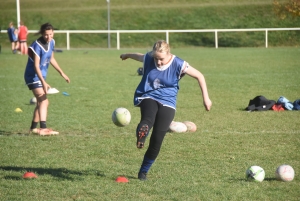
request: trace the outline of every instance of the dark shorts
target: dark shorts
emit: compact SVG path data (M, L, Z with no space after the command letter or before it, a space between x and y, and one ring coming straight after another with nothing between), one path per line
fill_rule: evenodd
M42 88L43 87L40 81L38 81L33 83L27 84L27 85L30 91L31 90L38 88Z

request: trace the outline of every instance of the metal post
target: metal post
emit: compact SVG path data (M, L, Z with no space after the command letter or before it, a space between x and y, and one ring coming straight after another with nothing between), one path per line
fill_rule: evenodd
M166 41L169 45L169 33L170 32L166 31Z
M268 48L268 29L266 29L265 32L265 47Z
M67 50L70 50L70 41L69 32L68 30L66 34L67 40Z
M121 32L117 31L117 48L119 51L120 47L120 33Z
M16 0L17 14L17 27L21 26L20 25L20 5L19 0Z
M219 31L215 30L215 48L218 49L218 32Z
M107 17L108 21L107 24L108 22L107 28L108 26L108 31L110 31L110 0L106 0L107 2ZM110 32L108 32L108 48L110 48L111 47L110 42Z

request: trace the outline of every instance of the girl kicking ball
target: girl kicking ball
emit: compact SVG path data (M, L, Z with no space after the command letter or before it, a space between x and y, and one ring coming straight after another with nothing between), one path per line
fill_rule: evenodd
M212 103L209 97L205 79L202 73L191 66L185 61L170 53L170 49L168 43L162 40L155 42L152 51L145 54L137 53L128 53L120 55L121 60L125 60L129 58L143 63L143 76L140 83L137 88L134 95L134 105L140 107L141 118L140 122L137 126L136 133L137 140L136 144L137 148L143 148L147 137L150 130L153 128L148 148L145 154L137 177L141 180L147 180L146 176L150 168L158 156L164 138L175 115L177 94L179 89L179 81L185 74L193 78L198 82L202 95L204 107L208 111L211 109Z

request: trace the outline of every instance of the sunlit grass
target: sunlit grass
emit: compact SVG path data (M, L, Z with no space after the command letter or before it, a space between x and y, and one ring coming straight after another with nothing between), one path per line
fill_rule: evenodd
M300 115L297 111L276 112L272 111L250 113L243 110L256 95L264 95L269 99L276 100L282 95L292 101L299 99L299 78L297 58L300 52L295 48L259 48L221 49L183 48L171 50L173 53L186 60L194 67L200 70L205 76L213 106L210 112L204 111L200 90L196 81L187 76L181 80L175 121L189 120L196 123L198 130L194 133L168 133L166 137L159 156L150 171L148 182L141 182L136 178L145 149L137 150L135 146L135 129L140 117L138 108L133 107L133 93L141 78L135 71L142 64L131 60L121 61L118 56L125 51L146 52L146 49L94 51L66 51L54 54L60 65L72 81L68 85L51 67L47 80L50 85L60 90L59 94L48 96L50 101L47 125L59 131L61 135L52 137L40 137L28 134L34 106L28 104L32 94L24 84L23 75L27 58L19 55L12 55L7 49L0 54L1 63L0 74L0 152L1 156L0 175L0 197L4 200L229 200L299 200L299 195L299 136L300 132L298 123ZM111 114L116 107L126 107L132 114L131 124L123 128L116 127L111 120ZM289 164L294 168L296 175L294 180L287 183L276 181L274 175L276 167L282 164ZM245 170L251 165L260 165L266 172L266 179L261 183L249 182L245 180ZM38 176L37 180L23 180L22 175L27 171L34 171ZM129 184L119 184L114 181L118 175L125 175L129 180ZM23 112L15 113L15 108L21 108ZM71 96L63 96L63 91L68 92Z

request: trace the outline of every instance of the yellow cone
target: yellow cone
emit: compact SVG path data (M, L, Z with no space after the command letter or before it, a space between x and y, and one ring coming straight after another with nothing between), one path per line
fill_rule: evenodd
M15 112L21 112L23 111L19 108L17 108L16 107Z

